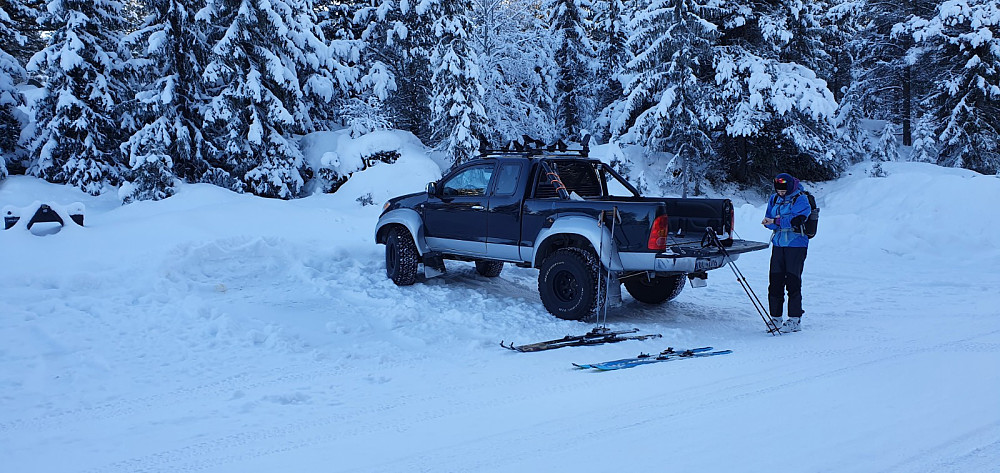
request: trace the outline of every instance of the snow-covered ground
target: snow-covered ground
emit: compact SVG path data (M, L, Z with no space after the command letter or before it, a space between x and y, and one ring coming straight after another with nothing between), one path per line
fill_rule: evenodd
M536 271L507 266L499 279L480 278L471 264L449 262L448 274L399 289L384 277L383 247L373 243L372 231L384 198L421 189L439 170L429 159L408 153L394 165L379 165L355 175L338 193L282 202L235 194L208 185L186 185L171 199L120 206L113 195L92 198L75 190L16 175L0 184L0 205L29 206L33 201L86 204L86 227L69 226L43 237L19 227L0 233L0 472L415 472L604 471L986 472L1000 469L1000 178L928 165L890 162L887 179L868 178L861 166L839 180L814 187L822 209L819 237L812 241L804 279L804 332L771 338L729 269L714 271L706 289L687 288L677 300L657 308L630 300L609 313L610 326L664 334L657 340L521 354L499 348L500 339L524 343L585 332L591 325L555 319L544 311L536 292ZM597 362L675 347L708 346L735 350L732 355L659 364L606 373L576 370L570 362ZM746 239L765 240L769 235L760 225L764 202L739 206L737 230ZM766 294L767 251L743 256L737 263L758 295ZM356 199L371 192L376 205L363 206Z

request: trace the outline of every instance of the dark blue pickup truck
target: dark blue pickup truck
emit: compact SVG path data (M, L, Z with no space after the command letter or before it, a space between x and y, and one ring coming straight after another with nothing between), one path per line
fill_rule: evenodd
M386 274L399 286L414 284L421 263L427 278L443 273L445 259L474 261L479 275L497 277L506 263L539 269L538 290L545 308L557 317L573 320L589 319L606 301L604 285L611 276L610 295L619 298L621 283L637 301L655 305L675 298L690 277L693 284L704 282L708 271L725 265L723 253L706 233L710 227L733 260L740 254L767 248L767 243L733 239L734 208L729 199L645 197L609 166L578 152L490 152L453 170L438 181L429 183L425 192L400 196L387 201L376 226L375 241L386 245Z

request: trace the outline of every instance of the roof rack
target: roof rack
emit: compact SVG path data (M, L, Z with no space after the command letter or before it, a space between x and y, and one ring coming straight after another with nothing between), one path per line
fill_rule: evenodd
M506 147L499 149L489 149L485 147L485 140L479 141L482 145L479 150L481 156L492 155L514 155L530 157L537 156L550 156L583 157L585 158L589 156L589 146L590 136L588 133L583 140L582 149L570 149L566 143L560 140L555 143L546 145L543 141L537 140L532 138L527 135L523 135L521 139L511 141Z

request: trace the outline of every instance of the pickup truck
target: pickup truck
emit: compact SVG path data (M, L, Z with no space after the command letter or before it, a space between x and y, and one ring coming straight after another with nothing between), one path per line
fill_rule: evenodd
M385 205L375 228L375 242L385 245L385 274L398 286L415 284L420 263L427 278L444 273L444 259L472 261L481 276L498 277L506 263L539 270L538 289L544 308L557 317L570 320L589 320L608 300L608 293L620 300L622 283L633 298L646 304L659 304L676 298L690 278L693 285L704 285L707 272L727 264L716 238L733 260L743 253L765 249L769 244L733 239L734 209L730 199L644 197L608 164L587 157L587 151L542 152L534 151L488 151L426 186L426 191L392 198Z

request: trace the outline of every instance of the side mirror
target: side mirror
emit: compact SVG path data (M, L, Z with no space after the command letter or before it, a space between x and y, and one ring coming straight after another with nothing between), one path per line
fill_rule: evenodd
M436 182L431 181L433 182L428 183L426 189L427 194L429 197L436 196L437 192Z

